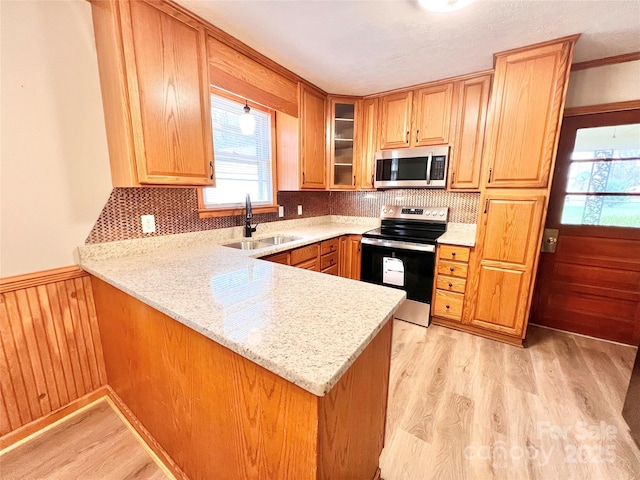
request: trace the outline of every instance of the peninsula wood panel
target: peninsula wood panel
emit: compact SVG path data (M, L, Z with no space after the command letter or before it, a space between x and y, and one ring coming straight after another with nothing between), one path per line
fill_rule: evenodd
M385 149L402 148L409 147L410 143L411 117L413 92L409 91L407 92L400 92L385 96L380 99L380 148Z
M298 88L297 83L279 74L213 37L207 36L207 48L209 79L210 83L228 91L270 108L287 114L296 117L298 116Z
M54 270L27 276L16 277L16 282L5 278L0 296L0 365L3 373L0 377L0 435L5 435L61 409L70 403L106 384L106 377L91 285L88 275L80 270L62 269L64 273L58 276ZM42 276L42 282L38 282L38 275ZM57 281L50 281L56 278L65 278ZM12 284L19 288L12 289Z
M131 412L188 477L194 479L223 478L227 480L288 478L305 479L374 478L384 436L392 326L389 321L327 396L318 397L289 382L98 279L92 278L110 385Z
M531 188L544 188L548 185L557 147L559 128L563 111L573 46L578 37L574 36L564 40L496 55L496 65L489 120L486 149L483 162L488 170L485 177L486 187Z

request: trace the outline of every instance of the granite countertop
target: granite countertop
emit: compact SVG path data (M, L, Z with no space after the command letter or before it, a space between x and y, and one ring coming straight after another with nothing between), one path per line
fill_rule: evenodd
M391 317L407 295L403 291L259 260L254 258L344 234L358 234L375 227L377 220L342 217L316 220L275 222L259 227L256 238L282 233L302 237L298 241L258 250L242 251L219 245L240 239L242 227L195 233L83 246L78 249L81 267L90 273L315 395L322 396L332 388Z
M442 236L438 238L438 244L444 244L466 246L473 247L475 246L476 232L476 225L474 224L455 223L449 222L447 226L447 231Z

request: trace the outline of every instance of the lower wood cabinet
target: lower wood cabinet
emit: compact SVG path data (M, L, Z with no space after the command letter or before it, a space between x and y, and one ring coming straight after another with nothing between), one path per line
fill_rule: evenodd
M360 235L346 235L267 256L261 259L273 262L292 266L357 280L360 280L360 264L361 260Z
M462 321L464 302L464 295L467 281L468 269L468 264L471 248L461 246L439 245L437 254L432 311L433 323L439 324L438 319L442 318L458 322Z

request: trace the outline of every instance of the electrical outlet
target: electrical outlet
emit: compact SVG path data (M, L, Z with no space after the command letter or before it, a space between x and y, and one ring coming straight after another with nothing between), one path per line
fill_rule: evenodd
M278 209L278 216L280 217L284 217L284 206L279 206Z
M298 205L297 210L298 208L298 215L302 215L302 207L303 209L302 205Z
M154 215L142 215L141 218L142 229L143 233L152 233L156 232L155 218Z

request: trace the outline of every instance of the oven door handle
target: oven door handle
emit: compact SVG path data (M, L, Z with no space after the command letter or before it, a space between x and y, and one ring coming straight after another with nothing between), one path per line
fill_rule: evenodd
M401 250L411 250L424 252L431 253L435 252L435 245L414 243L380 239L362 237L361 242L362 244L382 247L395 248Z

